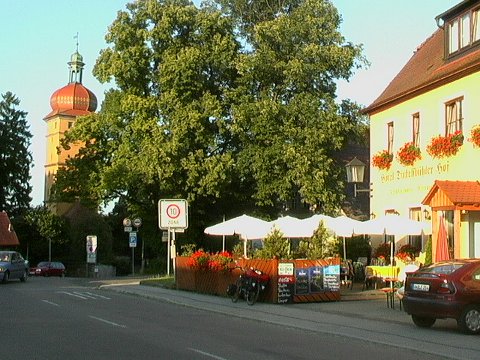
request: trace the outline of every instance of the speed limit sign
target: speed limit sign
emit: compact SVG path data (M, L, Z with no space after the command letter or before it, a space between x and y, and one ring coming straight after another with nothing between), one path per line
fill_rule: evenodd
M186 229L188 226L188 204L186 200L180 199L167 199L163 200L160 200L158 204L159 214L159 228L163 230L170 229Z

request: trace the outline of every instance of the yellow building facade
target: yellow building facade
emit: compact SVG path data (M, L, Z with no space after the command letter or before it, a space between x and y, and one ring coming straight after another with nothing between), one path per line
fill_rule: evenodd
M480 147L472 141L472 131L480 126L480 25L480 1L464 1L437 17L438 30L418 48L410 60L379 97L366 110L370 118L370 179L372 188L370 206L372 217L392 213L418 220L432 221L432 254L435 261L439 230L440 217L446 219L450 257L467 258L480 257ZM455 149L454 153L441 154L442 147L433 146L440 140ZM407 147L416 149L416 156L409 155L404 151L400 155L401 149ZM406 237L400 240L400 244L412 242L412 238ZM379 161L382 152L390 156L388 160ZM420 245L425 249L425 237Z

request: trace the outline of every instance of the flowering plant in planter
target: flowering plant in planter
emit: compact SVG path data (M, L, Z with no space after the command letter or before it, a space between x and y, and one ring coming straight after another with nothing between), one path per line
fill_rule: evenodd
M200 249L192 254L189 258L187 264L191 267L198 270L211 271L225 271L229 269L229 265L233 262L233 258L231 254L225 251L213 254L203 251L205 250Z
M421 159L421 152L419 147L415 146L413 142L407 142L407 143L403 145L400 149L397 154L397 157L399 161L402 165L409 166L414 164L416 160Z
M426 149L429 154L434 158L441 158L455 155L463 143L464 137L461 131L456 131L455 133L444 136L438 136L433 138L429 144Z
M398 258L404 262L408 262L413 261L418 254L419 253L419 249L409 244L408 244L401 246L396 255L397 257Z
M477 125L472 128L470 133L471 137L469 140L469 141L473 143L475 147L480 147L480 125Z
M382 243L375 249L374 253L374 257L380 260L384 263L386 262L390 263L390 257L391 247L390 243Z
M382 150L377 153L373 156L372 161L373 166L377 167L380 169L384 170L388 170L390 167L393 160L393 154L389 153L388 150Z

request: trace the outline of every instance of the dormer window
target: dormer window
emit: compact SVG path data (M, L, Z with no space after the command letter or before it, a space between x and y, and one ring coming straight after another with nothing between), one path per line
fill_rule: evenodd
M480 40L480 8L470 10L451 20L447 23L448 49L448 55L452 55L471 46Z

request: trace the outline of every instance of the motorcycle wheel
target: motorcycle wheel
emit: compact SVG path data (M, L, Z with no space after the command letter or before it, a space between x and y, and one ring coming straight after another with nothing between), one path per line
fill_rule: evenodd
M232 302L236 303L238 300L239 299L242 286L242 282L241 279L238 279L236 283L236 291L232 294L231 298Z
M258 299L260 288L261 287L257 286L254 288L250 288L247 292L246 296L246 300L248 305L253 305Z

